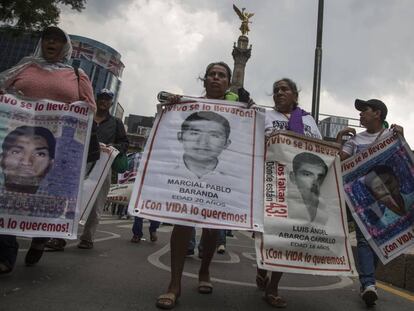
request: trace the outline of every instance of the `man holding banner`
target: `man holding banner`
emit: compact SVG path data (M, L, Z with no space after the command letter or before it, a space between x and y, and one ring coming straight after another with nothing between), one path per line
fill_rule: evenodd
M364 151L381 138L391 134L392 132L397 133L403 136L403 128L397 125L393 124L390 129L385 128L384 124L388 111L386 105L381 101L377 99L363 100L355 99L355 107L360 113L360 119L361 125L367 129L363 132L356 134L355 129L347 128L339 132L336 140L341 142L344 135L353 136L344 144L340 153L341 162L360 152ZM375 270L379 259L358 226L356 226L356 230L359 278L361 285L361 296L367 306L373 306L378 298L376 287ZM378 192L380 191L378 182L381 182L385 173L376 172L377 168L375 168L365 176L365 182L371 190L376 200L381 200ZM392 192L395 193L395 186ZM393 179L393 183L397 180Z
M109 114L109 110L113 103L114 93L107 89L101 89L97 95L97 111L94 119L97 124L97 134L99 142L115 147L120 153L126 154L129 145L124 126L121 120ZM95 202L86 221L82 235L80 237L78 248L85 249L92 249L94 236L99 222L100 215L105 204L106 198L110 188L111 182L111 171L110 169L98 194Z

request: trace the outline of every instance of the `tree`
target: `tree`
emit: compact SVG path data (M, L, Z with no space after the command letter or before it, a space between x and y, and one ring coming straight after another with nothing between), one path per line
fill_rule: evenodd
M60 12L59 5L70 5L72 9L79 12L86 7L84 6L87 0L13 0L15 1L7 0L0 0L0 21L6 24L15 26L20 30L40 30L50 25L54 25L58 24Z

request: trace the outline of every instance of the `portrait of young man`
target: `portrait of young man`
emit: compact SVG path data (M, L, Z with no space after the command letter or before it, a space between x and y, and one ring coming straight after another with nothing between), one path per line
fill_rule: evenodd
M308 152L304 152L296 155L293 159L292 163L293 169L290 174L290 180L297 188L303 201L305 207L305 211L300 211L303 216L311 222L316 221L316 217L318 213L318 209L320 204L320 192L322 184L328 172L328 168L323 159L316 155ZM321 215L317 218L321 219Z
M369 208L377 215L382 226L387 226L397 221L401 217L406 215L411 206L414 202L414 194L408 195L401 192L399 179L396 175L391 167L384 165L379 165L372 168L365 176L364 183L370 194L375 201Z
M36 193L42 180L52 168L54 162L56 141L54 136L47 128L36 126L20 126L7 134L2 144L2 152L0 156L0 164L4 179L4 188L8 191L28 193L32 194Z
M182 144L184 152L182 158L182 162L179 166L183 166L195 176L200 179L207 175L214 173L223 173L216 170L219 164L219 157L223 151L229 147L231 143L229 138L230 134L230 125L227 119L216 113L208 111L200 111L192 114L187 117L181 125L181 129L177 134L178 141Z

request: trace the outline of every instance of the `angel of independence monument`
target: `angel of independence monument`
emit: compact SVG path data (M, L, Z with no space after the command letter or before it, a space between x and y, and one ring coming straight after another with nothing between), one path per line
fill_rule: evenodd
M237 46L235 42L234 44L232 54L234 61L234 66L233 75L231 83L231 91L236 93L239 88L243 87L244 83L245 67L247 62L251 55L251 44L249 47L249 40L247 36L248 32L250 31L249 26L250 21L248 20L255 14L246 12L244 7L241 11L233 4L233 9L240 18L241 22L240 30L242 34L238 37Z

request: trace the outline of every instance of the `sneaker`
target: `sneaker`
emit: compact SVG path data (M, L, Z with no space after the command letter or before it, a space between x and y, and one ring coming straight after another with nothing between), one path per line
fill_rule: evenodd
M92 249L93 247L93 242L84 240L81 240L77 246L78 248L83 249Z
M219 245L217 249L217 253L220 254L224 254L225 252L225 246L223 245Z
M158 240L158 236L157 236L156 232L150 232L150 241L152 242L156 242Z
M376 304L375 302L378 298L378 296L377 291L375 285L368 285L361 293L361 297L365 302L367 307L370 307L375 305Z

